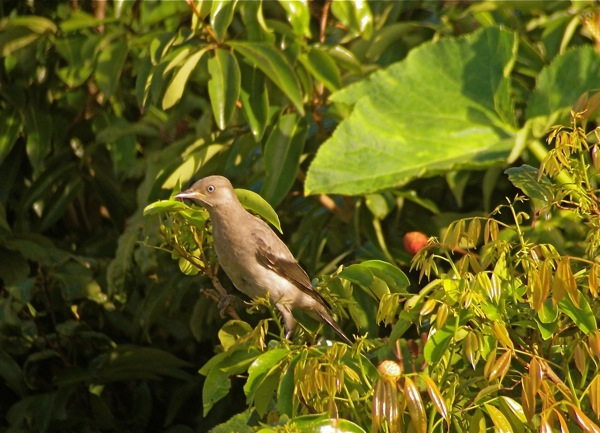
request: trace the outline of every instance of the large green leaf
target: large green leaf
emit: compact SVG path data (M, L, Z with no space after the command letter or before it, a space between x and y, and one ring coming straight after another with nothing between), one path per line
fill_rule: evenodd
M513 146L516 121L510 95L510 72L516 56L517 40L514 33L491 26L465 37L425 44L412 51L405 60L374 74L368 79L350 86L331 96L334 101L347 104L356 104L353 113L337 128L332 137L321 146L308 172L305 186L307 194L324 193L363 194L402 185L419 176L430 175L463 167L482 167L505 160Z
M268 78L290 99L300 114L303 115L304 111L302 100L302 94L299 82L286 56L274 47L263 43L233 41L227 42L234 50L238 52L251 64L263 71Z
M210 78L208 84L208 89L214 115L217 125L221 130L225 129L234 112L240 93L240 70L235 56L225 49L216 49L214 55L208 61L208 69L210 74Z

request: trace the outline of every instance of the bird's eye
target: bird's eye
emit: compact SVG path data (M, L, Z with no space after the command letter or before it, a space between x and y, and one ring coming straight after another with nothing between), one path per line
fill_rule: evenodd
M207 192L211 193L215 191L215 187L213 185L209 185L207 188Z

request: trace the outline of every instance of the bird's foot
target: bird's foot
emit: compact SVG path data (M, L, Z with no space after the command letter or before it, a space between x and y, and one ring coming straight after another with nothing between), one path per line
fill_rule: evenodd
M243 304L243 300L236 296L231 294L223 294L218 291L214 289L204 289L203 291L206 296L216 301L218 310L221 317L224 318L229 314L228 309L232 308L234 312L238 310Z
M237 311L243 304L243 300L234 295L230 294L219 294L219 299L217 305L220 315L223 319L227 314L227 309L231 307L232 308Z

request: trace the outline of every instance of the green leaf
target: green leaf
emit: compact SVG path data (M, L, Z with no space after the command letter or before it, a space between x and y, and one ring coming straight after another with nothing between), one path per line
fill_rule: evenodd
M269 101L267 88L265 82L265 75L257 68L242 64L241 67L242 72L241 77L241 82L240 99L242 107L242 111L251 129L254 138L257 142L261 140L267 125L269 118Z
M305 119L294 113L289 113L281 116L270 134L264 149L264 160L266 172L264 183L261 190L261 196L274 207L278 206L291 189L296 179L301 157L308 132L308 124Z
M217 48L213 56L208 61L208 70L210 74L210 78L208 84L208 90L215 119L218 127L222 130L226 129L227 124L233 115L240 92L240 71L235 56L227 50L223 49Z
M162 182L162 189L172 189L178 184L186 183L208 162L221 153L225 146L219 143L206 144L205 140L199 139L186 148L181 157L182 162L174 168L170 175ZM165 167L167 173L168 171Z
M68 33L80 30L89 28L96 27L102 24L102 20L99 19L81 10L75 10L69 18L65 20L60 22L60 28L62 32Z
M543 69L536 81L536 88L531 97L526 113L528 119L541 118L536 122L540 122L539 133L545 134L549 126L547 119L553 115L570 108L583 93L591 89L598 89L599 85L598 80L600 73L600 58L594 48L588 45L568 50L563 54L555 58L550 65Z
M204 383L202 395L203 409L204 417L216 403L227 395L231 386L230 376L243 373L261 353L256 349L252 349L240 348L240 350L231 351L219 353L209 360L200 370L200 374L206 375L206 379Z
M349 29L354 36L362 35L365 40L370 39L373 29L373 19L368 2L358 1L334 0L331 9L332 13Z
M57 27L54 22L46 18L38 16L11 16L10 18L6 18L7 22L2 24L2 31L0 31L0 55L4 57L8 56L34 42L47 33L56 33Z
M354 264L344 268L339 274L339 277L346 279L352 282L365 288L369 288L373 283L374 278L372 273L367 267L360 264Z
M21 131L22 127L20 119L15 110L3 110L0 114L0 165L2 164L12 149Z
M263 199L260 195L252 191L243 189L235 189L235 192L241 204L247 209L260 216L276 228L281 233L283 233L281 227L278 215L267 201Z
M21 397L24 397L28 394L27 387L21 367L9 354L2 350L0 353L0 376L7 387L11 389L16 394Z
M319 415L305 415L292 418L289 422L289 424L294 426L294 428L301 432L311 433L326 432L333 431L337 433L366 433L366 431L358 425L345 419L339 418L329 418L327 414L321 414Z
M238 320L230 320L218 331L219 340L224 350L227 351L235 345L240 338L245 336L251 333L252 329L250 325L244 321Z
M545 174L539 175L539 170L529 165L522 165L519 167L511 167L503 172L508 175L509 181L515 186L521 189L525 194L529 198L542 200L547 203L551 203L554 199L554 196L552 186L552 182Z
M362 266L369 268L372 273L377 277L385 281L392 293L403 293L410 284L409 280L405 273L399 268L387 262L379 260L369 260L361 263Z
M289 349L280 348L269 350L264 353L253 361L248 370L248 379L244 387L244 391L247 397L248 404L253 400L255 392L262 382L268 375L272 369L276 368L280 361L290 353Z
M310 21L310 13L308 0L279 0L279 2L286 12L288 20L294 29L294 33L300 37L304 36L308 38L311 38Z
M341 86L341 78L340 73L335 63L328 53L319 47L311 47L306 54L299 56L299 59L306 68L316 79L320 81L332 92L338 90Z
M302 92L297 78L290 64L285 55L275 48L264 43L256 43L236 41L230 41L228 44L236 51L240 53L249 63L263 71L266 76L289 98L301 115L305 115L302 100Z
M190 367L189 363L164 350L148 347L142 347L130 345L121 345L112 351L101 355L90 363L98 366L97 376L100 381L105 383L125 380L148 379L157 379L163 376L168 376L188 380L192 377L182 369L185 367Z
M25 116L24 129L27 133L26 151L30 162L33 168L36 177L40 174L44 160L50 151L52 132L52 122L49 113L45 110L39 110L35 105L31 105L26 111Z
M73 35L67 38L62 38L57 41L55 46L57 51L67 62L67 66L58 69L57 73L61 80L71 87L76 87L82 85L90 76L94 70L94 64L102 38L99 36L94 36L87 38L77 35Z
M184 210L190 210L190 208L184 203L178 200L160 200L145 206L143 213L146 216L150 215L154 215L172 212L178 212Z
M232 21L235 7L237 3L237 0L213 0L210 19L213 30L217 38L218 42L223 42L228 28Z
M436 329L435 332L431 332L423 350L425 360L429 363L436 363L440 361L444 355L448 355L448 348L456 332L457 319L454 317L449 317L447 320L446 325L440 329Z
M107 99L113 95L121 81L121 74L127 58L128 50L128 46L127 39L123 37L119 37L112 41L102 50L98 56L95 74L96 80L99 88L104 94Z
M579 297L579 305L576 307L567 295L558 304L559 311L560 311L566 314L570 317L580 330L587 334L597 329L597 325L596 318L588 302L583 295Z
M203 55L204 55L209 48L202 48L191 55L173 77L170 82L165 92L162 102L162 108L166 110L170 108L174 105L181 99L190 75Z
M481 168L505 161L514 143L516 123L510 90L510 72L516 56L517 37L514 33L494 27L487 27L465 37L444 39L422 45L410 52L406 59L372 75L367 79L349 86L334 94L330 99L345 104L356 104L349 118L340 124L331 138L321 145L308 171L305 186L306 194L333 193L354 195L374 192L403 185L415 178L463 168ZM375 172L364 167L378 167Z

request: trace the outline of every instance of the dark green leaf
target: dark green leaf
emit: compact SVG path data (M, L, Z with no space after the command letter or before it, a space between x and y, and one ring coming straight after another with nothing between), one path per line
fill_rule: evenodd
M27 138L26 149L29 160L37 177L42 169L44 160L50 151L51 140L52 136L52 123L51 118L48 112L44 110L39 110L37 106L31 105L26 112L25 119L24 129L27 133Z
M7 110L0 112L0 165L2 164L12 149L22 128L22 123L14 110Z
M103 48L98 56L95 74L96 80L99 88L104 94L107 99L113 95L121 81L121 75L128 53L128 46L126 38L120 37L110 42Z
M266 172L265 180L260 194L274 207L278 206L289 192L295 182L301 157L308 132L308 125L305 119L294 113L282 115L270 135L265 146L264 157Z
M299 57L299 59L307 69L316 79L320 81L332 92L338 90L341 86L341 78L337 66L328 53L318 46L310 48L306 54Z
M208 89L215 119L218 127L222 130L226 129L227 124L233 115L240 93L240 71L235 56L227 50L219 48L215 50L214 55L208 61L208 70L210 74L210 78L208 84Z
M300 114L304 116L304 111L302 99L302 94L299 83L291 66L285 55L273 47L264 43L256 43L237 41L230 41L229 44L233 49L241 54L251 65L262 70L267 77L290 99Z
M267 88L265 84L265 75L257 68L248 66L243 63L242 68L240 97L243 113L249 125L255 140L260 142L266 128L269 117L269 101Z

